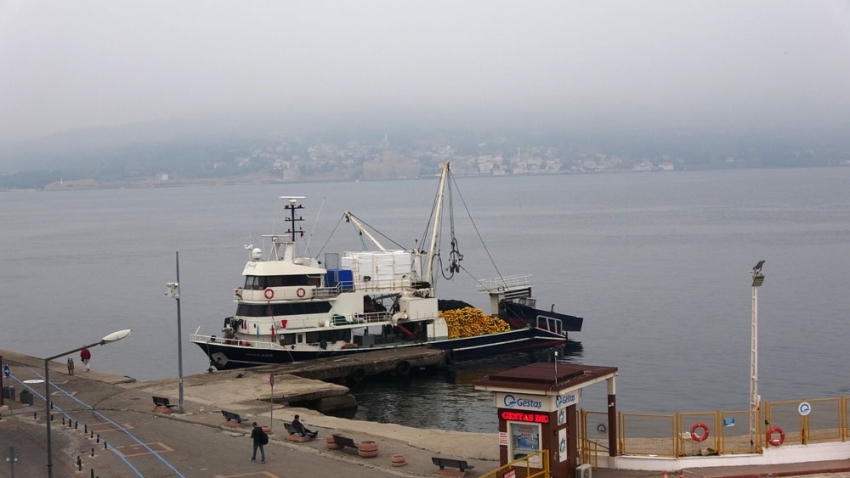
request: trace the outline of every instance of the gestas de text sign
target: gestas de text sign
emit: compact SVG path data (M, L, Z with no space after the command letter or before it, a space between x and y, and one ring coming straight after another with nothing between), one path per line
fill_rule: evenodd
M502 411L500 415L503 420L510 421L515 421L546 424L549 423L549 415L541 413L528 413L508 411Z

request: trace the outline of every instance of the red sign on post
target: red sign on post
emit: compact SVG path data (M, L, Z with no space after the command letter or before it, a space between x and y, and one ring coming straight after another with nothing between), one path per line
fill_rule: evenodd
M270 386L273 387L275 382L275 378L273 374L270 374L269 379Z

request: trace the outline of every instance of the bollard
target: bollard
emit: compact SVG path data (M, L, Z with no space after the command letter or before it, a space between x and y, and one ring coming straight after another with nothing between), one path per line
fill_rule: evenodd
M100 443L100 438L99 434L97 434L96 443Z
M84 424L84 433L88 433L87 424Z
M78 421L75 421L74 428L75 430L78 429Z
M104 450L108 449L108 446L106 441L103 442L104 446Z
M82 469L82 463L81 458L78 454L77 461L78 471L81 471Z
M54 415L53 417L52 412L50 416L50 421L54 421Z
M94 478L94 472L92 468L91 471L91 475L90 473L91 478Z
M90 438L94 438L94 434L92 430L90 433Z
M62 420L62 424L64 427L65 423L65 419L63 415Z
M37 419L37 412L33 412L33 418L36 419Z
M94 457L94 448L92 448L91 451L91 456ZM92 472L93 474L93 469Z
M69 417L68 422L68 427L71 428L72 426L72 421Z
M684 474L683 470L680 470L679 473L679 478L684 478Z

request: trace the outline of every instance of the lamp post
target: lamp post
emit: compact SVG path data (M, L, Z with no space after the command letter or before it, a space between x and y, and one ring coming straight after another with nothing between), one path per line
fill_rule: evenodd
M178 362L179 384L179 390L178 413L184 414L184 388L182 356L182 342L181 319L180 299L179 278L179 252L176 252L176 282L170 282L166 284L167 288L166 295L176 300L177 304L177 325L178 347Z
M100 341L71 350L44 359L45 400L46 414L45 413L47 436L47 455L48 461L47 465L48 471L48 478L52 478L52 467L51 428L50 412L51 408L50 393L49 366L49 362L55 359L89 348L117 341L129 336L131 333L131 329L126 329L120 331L114 332L102 338Z
M758 392L758 294L757 296L758 287L762 285L764 281L764 277L761 273L762 267L766 261L762 260L751 270L752 278L752 305L751 338L750 395L750 428L751 446L755 446L756 428L756 419L760 404L760 398Z

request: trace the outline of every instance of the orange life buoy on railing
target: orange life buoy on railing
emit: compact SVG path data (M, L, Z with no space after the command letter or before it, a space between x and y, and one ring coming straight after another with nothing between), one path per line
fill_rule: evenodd
M298 288L296 291L296 295L300 298L302 298L305 296L306 292L304 288Z
M774 447L778 447L784 443L785 435L783 430L779 426L774 426L768 430L766 434L767 442ZM776 432L780 433L778 439L773 438L773 434Z
M690 430L690 434L692 439L696 442L701 442L705 440L709 437L709 427L705 423L701 422L697 422L693 424ZM701 435L697 435L696 430L701 429L705 432Z
M274 290L273 290L270 288L266 288L264 291L264 297L269 300L273 299L274 297Z

